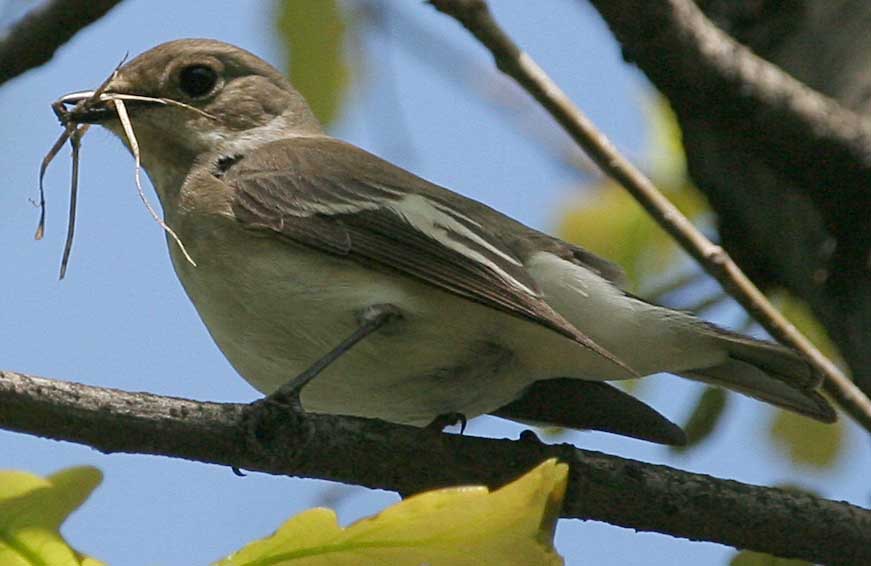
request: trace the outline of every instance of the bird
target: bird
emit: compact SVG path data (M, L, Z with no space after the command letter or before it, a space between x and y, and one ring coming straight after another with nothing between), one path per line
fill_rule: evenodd
M247 50L212 39L179 39L156 46L121 66L100 90L70 93L58 99L64 124L100 124L119 136L141 162L157 193L170 234L166 236L174 270L212 338L238 373L264 395L273 395L295 381L294 395L305 412L358 416L425 428L448 414L471 418L487 413L521 422L600 430L665 444L682 444L686 439L679 426L610 382L665 372L726 388L823 422L834 422L837 414L818 390L822 378L800 354L784 346L731 332L684 312L653 304L626 291L622 269L582 248L529 227L485 205L422 178L324 131L306 102L280 71ZM118 101L122 101L129 129L119 115Z

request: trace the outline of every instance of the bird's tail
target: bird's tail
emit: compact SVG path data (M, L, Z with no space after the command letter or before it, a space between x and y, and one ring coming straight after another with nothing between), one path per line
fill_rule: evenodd
M790 410L823 422L830 423L836 421L836 413L830 404L817 390L821 382L821 377L805 359L793 350L779 345L716 329L717 341L728 353L727 360L715 366L682 371L680 375L696 380L725 387L785 409Z

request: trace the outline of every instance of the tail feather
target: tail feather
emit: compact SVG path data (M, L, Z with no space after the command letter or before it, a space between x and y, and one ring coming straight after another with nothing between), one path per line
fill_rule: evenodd
M793 411L820 421L830 423L836 421L836 413L826 399L816 391L821 382L821 377L804 358L792 350L776 344L752 339L745 336L725 332L719 335L721 345L728 351L728 360L715 366L680 372L685 377L728 388L788 410Z
M803 389L816 389L822 384L822 377L805 358L793 350L779 344L755 339L742 335L719 329L720 342L726 347L731 358L743 361L758 367L774 378L781 380L790 385Z

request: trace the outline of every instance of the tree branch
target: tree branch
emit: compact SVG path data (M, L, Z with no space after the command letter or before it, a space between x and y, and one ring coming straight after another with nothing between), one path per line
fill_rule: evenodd
M32 10L0 37L0 85L32 68L39 66L49 61L57 49L68 41L79 31L104 15L122 0L55 0L45 3Z
M810 197L825 220L827 228L839 242L837 253L846 254L850 264L864 265L871 242L871 224L866 220L871 204L871 119L841 106L838 102L806 86L776 66L758 56L715 26L692 0L590 0L604 18L623 47L625 57L638 65L681 113L702 115L748 143L759 158L794 182L796 187Z
M485 0L429 0L437 9L455 18L492 52L498 68L513 78L531 94L593 159L601 169L628 190L653 218L775 338L801 351L825 377L825 389L845 411L867 430L871 432L871 401L793 325L778 312L721 247L712 243L665 197L641 171L634 167L571 101L567 96L528 55L518 47L493 18Z
M688 0L657 0L640 4L636 0L593 1L621 42L625 52L672 102L683 131L690 173L718 210L722 241L753 270L755 281L785 287L805 300L832 336L852 370L854 382L867 393L871 392L871 350L867 338L871 325L871 224L866 220L871 204L869 185L871 124L867 111L867 77L863 71L869 46L861 23L869 11L861 1L839 0L816 5L797 3L777 8L776 3L728 2L726 12L746 4L752 12L770 4L778 16L753 14L746 38L821 90L852 106L853 112L800 82L724 34ZM820 42L815 38L823 32L810 21L830 17L826 39ZM850 14L854 22L840 22L834 14ZM790 10L809 13L805 16L790 14Z
M801 493L749 485L578 449L568 445L549 446L524 437L518 442L433 433L415 428L356 418L321 415L294 416L286 411L270 414L266 421L253 421L248 405L208 403L143 393L132 393L0 371L0 428L88 445L102 451L162 455L276 474L318 478L408 493L449 485L468 484L502 485L552 455L572 466L562 517L599 520L638 530L659 532L689 539L709 541L814 562L848 564L871 564L871 511Z

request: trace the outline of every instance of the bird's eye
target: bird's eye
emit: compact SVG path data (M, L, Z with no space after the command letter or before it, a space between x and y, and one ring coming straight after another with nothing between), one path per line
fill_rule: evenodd
M215 70L208 66L202 65L191 65L182 69L179 75L179 88L183 93L192 98L198 98L209 94L214 88L218 80L218 76Z

